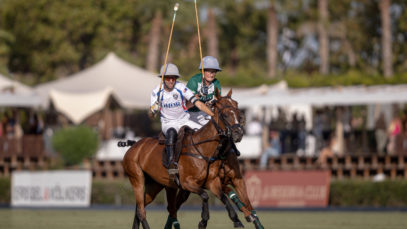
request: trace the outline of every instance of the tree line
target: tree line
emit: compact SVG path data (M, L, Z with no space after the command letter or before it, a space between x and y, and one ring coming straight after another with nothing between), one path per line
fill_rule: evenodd
M330 80L336 76L345 75L350 83L359 82L353 78L367 77L371 80L394 83L407 81L406 71L407 67L407 1L399 0L343 0L339 1L317 0L295 0L291 1L275 0L198 0L199 16L203 51L203 55L212 55L219 59L224 70L220 75L222 84L249 86L273 82L282 78L286 78L294 83L303 82L304 86L313 85L305 82ZM104 57L108 52L113 51L126 60L156 73L163 60L169 36L175 0L115 0L70 0L64 1L42 0L1 0L0 5L0 71L31 85L67 76L91 66ZM194 7L194 0L181 1L174 28L169 60L180 66L181 73L185 79L197 71L200 62Z

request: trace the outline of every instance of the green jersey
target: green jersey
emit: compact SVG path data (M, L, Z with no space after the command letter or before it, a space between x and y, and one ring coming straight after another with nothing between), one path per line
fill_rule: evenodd
M201 91L202 85L202 75L203 74L199 73L195 75L188 81L187 86L194 94L199 94L200 96L200 101L204 103L213 100L215 91L215 88L219 88L218 89L221 94L221 86L219 81L215 78L212 82L208 87L208 94L206 95L202 95ZM193 107L188 110L191 112L197 112L200 110L196 107Z

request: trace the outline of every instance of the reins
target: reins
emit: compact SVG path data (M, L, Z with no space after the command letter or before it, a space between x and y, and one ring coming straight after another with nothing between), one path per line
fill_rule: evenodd
M223 145L221 141L226 138L229 139L232 133L231 129L236 126L240 127L240 124L235 124L231 126L228 123L223 116L222 111L228 108L236 109L235 107L228 105L219 108L216 116L218 120L217 122L213 117L210 120L214 126L218 134L212 138L208 139L195 143L192 135L190 135L191 143L193 144L188 145L188 147L192 145L199 155L188 152L181 153L182 155L186 155L205 160L205 161L209 163L209 164L219 159L218 154L219 156L219 150L222 146ZM219 143L217 147L212 155L218 155L215 157L207 157L201 153L197 146L198 145L205 143L211 142L214 141L218 141ZM221 128L218 123L219 121L223 121L222 122L225 127L224 129ZM215 102L213 105L217 103Z

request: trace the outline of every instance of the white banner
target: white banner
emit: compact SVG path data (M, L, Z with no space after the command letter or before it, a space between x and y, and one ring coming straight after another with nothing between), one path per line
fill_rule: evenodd
M91 171L49 171L39 172L19 171L15 171L12 173L11 198L11 206L43 206L78 207L87 207L90 205L91 187L92 175Z

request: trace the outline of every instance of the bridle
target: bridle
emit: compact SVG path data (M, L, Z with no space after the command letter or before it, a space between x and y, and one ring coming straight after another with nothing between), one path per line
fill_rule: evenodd
M187 152L181 154L192 156L201 159L203 159L209 163L211 163L216 160L220 157L224 157L226 155L218 155L214 157L207 157L203 155L197 147L198 145L209 142L215 141L219 142L218 146L215 151L214 155L216 155L216 152L223 152L223 148L227 142L232 140L233 128L242 128L240 121L242 121L242 117L238 108L230 105L225 105L220 104L219 100L214 100L211 104L214 108L215 117L211 117L210 121L211 121L217 131L217 135L209 139L197 142L195 142L190 134L191 144L199 155ZM239 122L231 125L225 118L224 109L232 109L239 117ZM219 124L220 121L224 127L223 129ZM220 107L217 106L219 103ZM217 121L214 120L217 119ZM226 97L229 98L231 97Z
M216 112L217 121L214 120L216 119L212 117L210 121L213 123L218 133L218 136L221 137L231 138L232 136L233 131L232 130L236 128L242 128L242 126L240 123L241 119L240 112L236 107L229 105L222 106L222 103L220 108L216 105L220 103L216 99L213 103L213 107L217 108L218 112ZM239 117L239 122L231 125L226 119L223 111L226 109L232 109ZM219 126L219 121L221 121L225 128L223 129Z
M208 139L195 143L191 134L190 138L192 145L198 154L196 154L189 152L183 152L180 154L193 157L204 160L208 163L206 174L205 181L202 183L205 184L208 178L210 166L213 163L218 160L221 160L221 167L224 167L224 161L226 158L229 151L225 152L225 147L227 146L228 142L232 140L233 128L242 128L240 122L242 121L242 117L237 107L229 105L223 105L216 99L212 104L214 108L215 117L212 117L211 120L218 134L215 137ZM218 141L218 145L215 150L214 154L210 157L205 156L198 148L197 145L198 145L212 141ZM224 112L227 109L231 109L239 118L239 122L231 125L226 119ZM224 129L219 124L219 122L222 122ZM217 104L221 104L219 108ZM217 121L214 121L216 117ZM229 96L225 98L230 98Z

